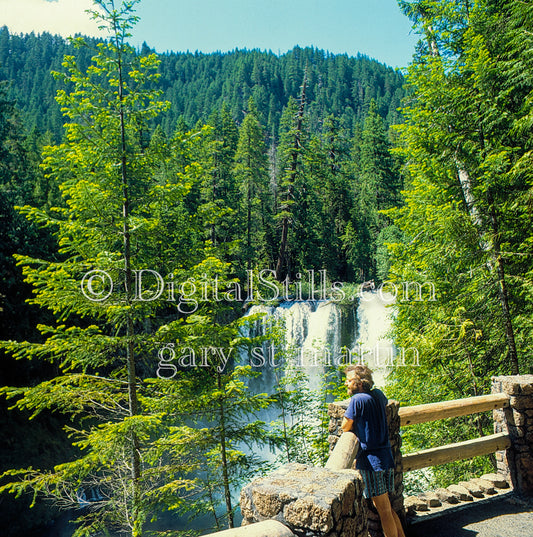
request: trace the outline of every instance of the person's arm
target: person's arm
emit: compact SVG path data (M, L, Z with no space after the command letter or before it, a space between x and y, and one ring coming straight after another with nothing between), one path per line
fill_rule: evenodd
M352 431L354 420L348 418L344 416L343 419L341 426L341 428L343 431L344 432L348 432Z
M355 399L356 398L352 397L349 402L348 406L344 415L341 424L341 428L343 432L348 432L353 431L354 422L357 417L357 414L355 406Z

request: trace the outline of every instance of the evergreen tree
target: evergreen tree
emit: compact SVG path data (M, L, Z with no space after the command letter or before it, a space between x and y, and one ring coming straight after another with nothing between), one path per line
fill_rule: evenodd
M377 277L377 251L380 232L390 224L389 218L380 213L395 206L399 203L400 180L395 161L391 153L391 146L383 120L378 113L376 102L372 101L359 139L354 138L353 153L352 160L357 163L353 167L354 177L353 181L354 199L351 224L347 229L344 239L351 252L350 263L361 279L368 280Z
M528 112L522 105L531 91L531 78L526 67L529 61L522 44L530 39L531 19L523 15L529 9L512 2L402 2L403 8L413 19L424 39L409 73L409 80L414 99L404 110L406 124L400 128L403 153L409 166L404 208L396 212L395 221L405 236L405 241L394 244L391 277L398 284L408 281L435 285L435 301L409 299L404 295L398 304L398 314L395 324L396 339L400 346L418 348L421 368L396 371L395 397L412 403L481 394L489 389L491 375L516 373L531 367L530 336L524 320L532 314L525 298L531 285L529 265L530 253L523 245L530 242L531 230L526 201L530 192L529 174L521 166L529 154L530 133L520 128ZM443 441L459 438L465 432L459 423L448 435L434 428L415 439L415 447L430 436ZM477 421L480 432L488 431L492 425L481 417ZM425 380L430 376L434 381L429 386Z
M239 136L233 172L237 185L240 191L239 220L243 234L241 249L242 253L241 258L246 269L263 264L266 269L271 263L268 257L266 241L266 233L271 228L272 204L269 189L267 170L267 163L264 132L258 118L258 112L252 97L249 101L248 111L239 130Z
M315 224L308 230L316 232L318 248L313 249L316 256L309 268L322 268L326 270L330 278L346 281L350 276L347 264L346 251L342 242L342 238L349 222L352 204L352 193L350 192L348 136L339 119L331 115L325 119L321 135L312 137L309 150L306 155L307 178L311 183L311 189L316 199L315 206L313 207ZM309 214L308 221L313 216Z
M306 101L307 78L305 74L298 104L294 99L290 99L287 107L284 111L282 119L282 132L279 146L281 175L277 187L277 207L276 218L279 223L280 230L279 249L275 269L277 281L282 281L288 276L292 276L296 269L294 255L290 248L293 241L289 234L296 221L294 214L298 207L301 211L303 206L299 204L305 194L305 179L302 173L303 160L302 156L306 135L304 128L304 116Z
M16 358L37 358L54 363L59 373L50 380L26 388L4 387L2 393L35 416L51 408L72 418L68 430L78 451L74 459L49 470L30 469L5 471L2 490L17 493L28 490L55 500L61 507L89 506L79 515L77 533L120 531L133 535L146 533L148 520L167 508L187 512L208 504L220 530L224 520L232 527L234 507L231 493L255 466L254 457L241 452L239 443L263 439L262 425L247 417L269 403L265 395L250 396L243 381L247 369L233 369L229 357L238 335L230 303L240 300L235 281L228 280L229 266L216 258L212 241L202 235L205 220L219 223L220 210L202 200L207 177L222 179L209 183L219 189L223 203L232 199L231 154L224 142L236 143L234 122L224 113L220 140L214 139L210 125L193 132L177 132L170 140L159 127L149 136L154 118L169 107L151 87L156 82L157 56L140 56L124 42L134 21L134 2L125 2L117 10L112 0L97 1L112 36L110 42L98 46L92 63L85 72L72 55L65 58L66 75L59 75L73 90L59 92L58 98L69 119L65 142L45 148L44 166L51 180L58 181L63 203L44 210L26 205L22 211L33 221L54 229L61 250L51 260L17 256L28 282L34 286L34 303L51 311L57 320L41 326L42 343L4 341L4 347ZM189 354L179 356L175 363L168 360L168 348L182 344ZM224 158L198 161L196 157L212 157L217 150ZM223 518L218 514L221 496L227 513ZM76 46L87 47L87 42L78 37ZM153 353L158 354L159 364L153 365ZM219 361L219 348L227 359ZM245 416L244 426L236 421Z
M213 112L207 124L211 128L208 138L209 144L203 146L203 153L200 157L206 171L202 182L201 195L202 205L199 209L205 213L206 237L215 248L219 247L219 252L228 251L232 254L230 259L234 259L235 242L237 238L233 226L234 218L238 202L238 195L232 170L235 153L237 148L238 132L237 127L227 107L223 105L221 110Z
M154 55L140 57L124 42L134 21L134 2L123 3L117 10L112 1L97 0L100 11L93 14L110 29L111 42L99 45L90 67L84 73L71 55L65 58L65 81L72 84L73 92L60 91L57 97L69 119L65 143L45 149L45 165L50 174L59 182L64 204L47 212L27 206L23 209L31 220L54 228L61 248L56 261L17 256L27 280L35 287L33 302L55 314L57 323L39 326L44 343L8 342L3 345L17 358L39 358L54 363L60 373L53 379L25 388L2 388L4 395L17 398L16 407L29 410L34 416L50 408L74 418L69 430L79 451L78 457L49 471L29 469L5 471L4 476L23 476L22 480L4 484L1 489L19 493L27 489L46 495L65 507L78 507L84 493L97 492L93 509L82 511L76 535L117 528L132 535L140 535L160 496L157 492L162 476L152 470L160 463L154 457L153 438L162 425L161 413L155 413L138 374L154 342L149 326L156 306L145 298L153 292L141 288L142 269L150 269L154 246L166 247L161 241L170 235L167 225L168 207L173 206L171 222L179 211L187 186L167 177L154 180L151 156L146 147L145 136L148 122L168 105L157 101L157 94L142 87L153 78L158 61ZM87 46L82 38L75 39L77 47ZM166 249L167 262L178 264Z
M26 302L31 296L31 287L24 282L22 271L13 257L15 253L37 256L51 255L57 248L49 230L40 229L22 216L14 207L34 202L43 207L52 198L54 189L46 185L39 169L41 137L33 133L25 137L22 123L13 102L7 98L7 84L0 83L0 212L0 326L0 339L35 340L39 338L36 324L46 322L49 316ZM61 441L62 420L47 413L30 423L26 413L8 411L9 403L4 400L0 402L1 427L5 432L0 467L0 472L25 464L40 464L44 467L49 467L66 456L68 449ZM29 517L27 513L31 500L30 494L19 498L3 498L0 507L0 533L7 536L35 531L37 525L47 522L57 515L57 511L49 506L39 506ZM12 384L20 386L49 378L50 368L38 362L18 363L0 349L0 377L2 384Z

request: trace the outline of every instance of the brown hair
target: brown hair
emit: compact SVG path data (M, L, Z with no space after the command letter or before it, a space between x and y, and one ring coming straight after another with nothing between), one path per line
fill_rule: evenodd
M358 382L362 384L362 387L365 392L369 392L372 388L374 384L372 377L373 372L369 367L365 365L360 364L352 365L347 366L344 371L346 375L349 372L355 372L354 376Z

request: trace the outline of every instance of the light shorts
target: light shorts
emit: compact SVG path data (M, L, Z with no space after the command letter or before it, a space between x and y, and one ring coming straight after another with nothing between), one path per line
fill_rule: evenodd
M370 498L384 494L387 492L393 493L394 489L394 469L376 472L371 470L364 470L360 469L359 471L363 479L364 485L364 489L363 493L366 498Z

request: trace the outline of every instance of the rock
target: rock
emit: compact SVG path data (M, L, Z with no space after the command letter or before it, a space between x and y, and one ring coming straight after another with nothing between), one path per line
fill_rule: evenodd
M462 501L472 501L473 497L467 488L463 486L454 484L447 487L448 490Z
M475 478L471 480L470 481L470 482L476 485L478 485L483 493L484 494L492 495L497 493L496 492L494 486L491 482L481 478Z
M355 502L356 488L354 484L350 483L346 488L344 492L344 496L342 501L342 505L341 514L347 516L352 516Z
M522 427L526 424L526 420L527 418L524 412L521 412L513 409L512 413L509 413L508 420L509 423L517 427Z
M272 520L262 522L251 525L246 525L236 528L221 531L216 533L210 534L211 537L290 537L295 537L291 530L279 522Z
M278 490L273 487L263 487L260 489L255 489L252 493L252 501L259 515L266 518L272 518L277 515L283 505L278 495Z
M328 533L334 526L332 514L326 505L321 505L309 499L301 498L285 506L284 512L284 518L290 525L299 528L306 528L317 532Z
M443 488L439 488L434 491L437 496L441 501L442 502L444 502L452 504L456 504L459 502L459 498L454 494L447 489Z
M442 504L438 496L433 492L426 492L418 496L420 500L424 501L427 503L428 507L438 507L442 505Z
M340 531L340 537L351 537L356 534L357 528L357 524L356 520L352 519L347 519L344 523L342 527L342 530L338 530Z
M468 490L473 497L479 498L483 498L484 496L482 489L476 484L470 481L461 481L457 484L461 486L462 486Z
M329 403L328 408L328 414L333 418L342 418L348 406L349 399L346 400Z
M510 405L513 410L514 411L518 410L519 411L525 410L529 408L530 408L530 402L528 397L520 396L511 396L510 401Z
M248 493L247 489L242 489L240 496L240 507L243 518L243 523L246 523L247 519L251 519L253 516L252 501Z
M404 499L404 506L407 512L422 511L429 511L428 503L420 499L416 496L410 496Z
M336 433L338 428L338 424L337 420L331 418L328 427L328 432L334 434L332 433Z
M350 527L349 520L356 520L354 537L362 537L366 531L366 514L362 504L363 500L362 495L363 484L357 472L347 469L339 471L299 464L287 464L266 477L256 479L244 488L241 494L244 523L248 524L269 519L277 520L299 535L327 535L331 537L340 537L340 533L348 537L344 526Z
M480 479L485 479L485 481L489 481L492 485L498 489L509 489L509 484L503 475L499 474L483 474Z

